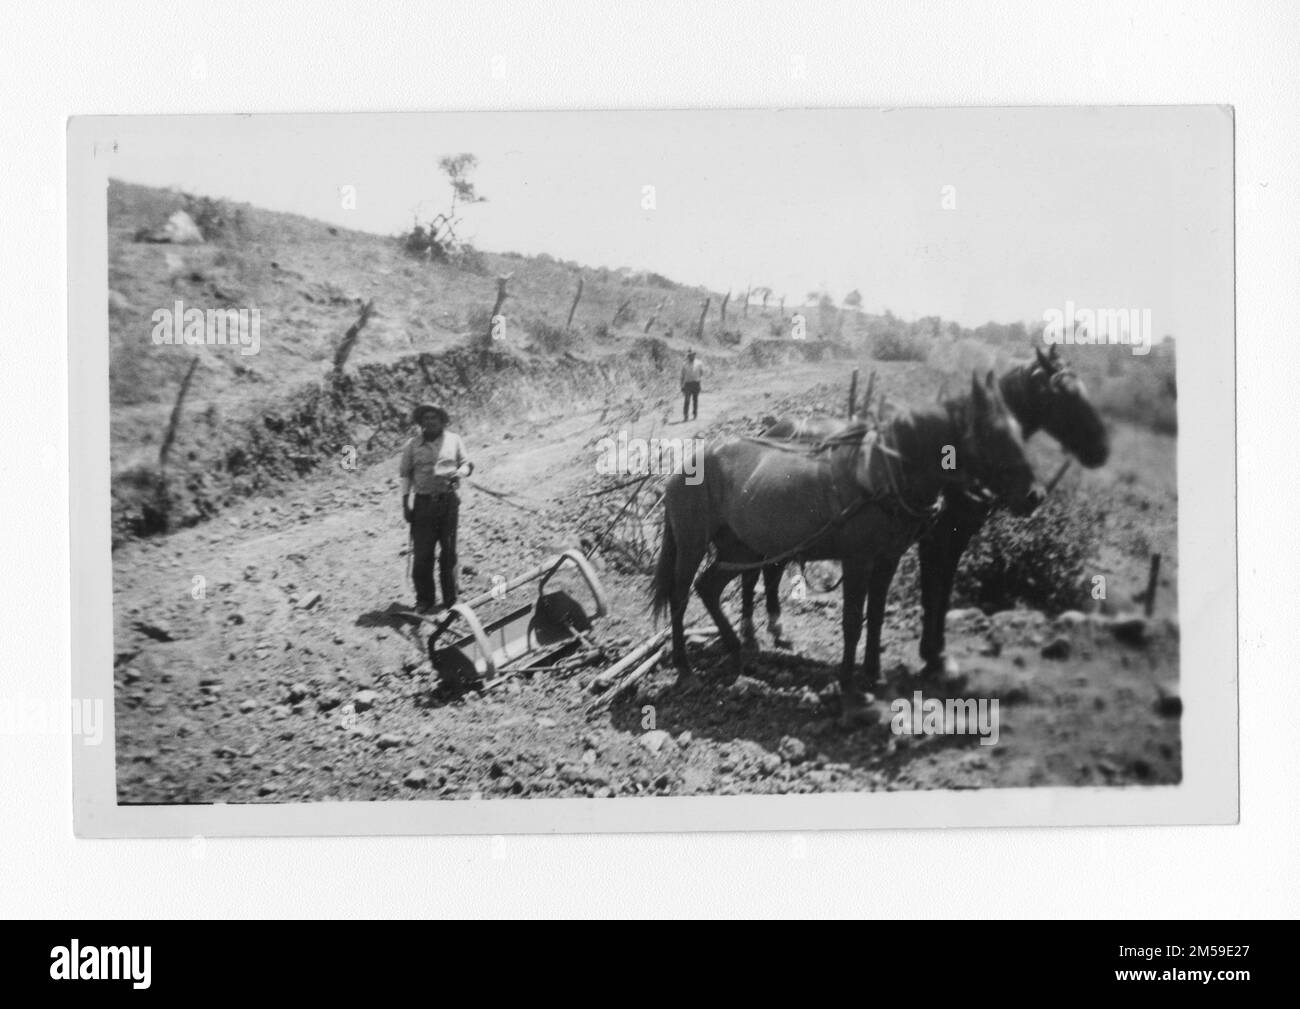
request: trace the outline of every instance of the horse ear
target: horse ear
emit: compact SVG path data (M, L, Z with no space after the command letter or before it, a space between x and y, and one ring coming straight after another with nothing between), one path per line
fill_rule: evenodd
M1056 344L1052 344L1049 353L1050 360L1054 363L1059 361L1059 349Z
M972 375L972 400L978 412L986 412L989 405L988 391L980 381L977 372L973 370Z
M1041 348L1035 347L1035 353L1038 364L1046 371L1051 371L1051 363L1049 359L1043 352ZM1053 344L1051 350L1055 354L1055 344Z

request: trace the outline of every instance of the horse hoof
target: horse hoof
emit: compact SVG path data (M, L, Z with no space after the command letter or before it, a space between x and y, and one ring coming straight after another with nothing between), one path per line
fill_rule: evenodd
M855 692L851 692L842 696L841 724L847 728L869 724L873 724L879 721L879 712L871 702L874 698L870 695L864 696Z
M690 667L679 667L676 672L676 688L683 691L693 690L699 687L700 683L700 679Z
M927 660L921 671L921 677L929 679L954 679L960 675L960 669L955 659L945 655L937 658Z
M741 650L737 649L736 651L729 653L725 660L718 667L725 684L731 684L740 676L744 674L744 663Z

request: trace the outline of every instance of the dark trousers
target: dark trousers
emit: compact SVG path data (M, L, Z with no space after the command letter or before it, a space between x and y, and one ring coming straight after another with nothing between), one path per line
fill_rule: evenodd
M413 549L412 568L417 597L417 605L431 605L436 602L433 574L435 554L437 557L443 604L449 606L457 601L457 554L456 550L459 500L454 491L436 495L415 494L412 523Z
M698 417L698 403L700 388L700 382L686 382L683 387L684 398L683 403L683 420L688 419L692 416Z

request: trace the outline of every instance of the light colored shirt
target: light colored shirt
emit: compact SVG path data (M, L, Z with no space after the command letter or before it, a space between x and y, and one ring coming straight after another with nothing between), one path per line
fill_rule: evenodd
M681 383L685 384L689 382L700 382L704 372L703 365L698 361L687 361L683 366L681 373Z
M440 437L427 442L422 434L407 441L402 451L399 474L405 480L409 480L416 494L433 494L448 491L452 478L466 475L465 468L469 461L461 437L453 432L445 431Z

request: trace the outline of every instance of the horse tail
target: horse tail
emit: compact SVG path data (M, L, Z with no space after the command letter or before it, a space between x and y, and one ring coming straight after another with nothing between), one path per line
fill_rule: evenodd
M654 618L657 622L669 608L675 577L677 547L671 521L666 513L663 528L663 537L651 588L652 612Z

